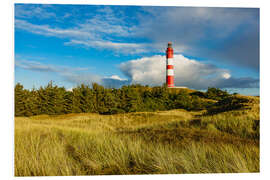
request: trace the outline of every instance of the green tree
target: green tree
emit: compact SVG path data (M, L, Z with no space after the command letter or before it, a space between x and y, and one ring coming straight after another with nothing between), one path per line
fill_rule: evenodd
M69 91L65 91L63 97L64 98L63 111L64 114L72 113L73 111L72 112L73 108L73 92Z
M26 107L25 108L26 104L26 95L23 85L22 85L19 83L18 82L15 86L14 92L15 104L15 116L23 116L25 115Z

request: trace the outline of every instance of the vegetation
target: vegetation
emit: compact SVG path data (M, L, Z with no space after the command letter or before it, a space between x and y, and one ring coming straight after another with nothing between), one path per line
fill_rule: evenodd
M213 105L217 100L221 101L226 98L230 97L228 93L219 89L213 88L209 88L206 93L187 89L169 89L164 86L160 87L152 87L137 85L124 86L118 89L105 88L102 86L95 83L91 86L82 84L71 91L67 91L64 87L59 87L50 83L46 86L30 90L24 89L22 85L18 83L15 87L15 116L29 116L45 114L54 115L73 113L89 113L110 114L114 114L128 112L144 112L166 110L176 109L197 110L201 110L206 109Z
M244 109L247 105L244 103L248 103L250 100L246 98L234 95L235 96L228 96L224 98L221 99L217 102L211 106L208 107L207 112L210 114L214 114L222 112L231 111L229 110Z
M137 174L167 174L190 173L226 173L249 172L259 172L259 97L250 97L238 95L231 95L222 90L223 95L220 99L220 91L209 90L205 93L186 89L168 89L164 87L125 86L120 89L106 89L94 83L92 87L81 85L70 92L51 84L46 87L30 91L24 89L18 83L15 88L15 114L22 117L15 117L15 176L45 176L68 175Z

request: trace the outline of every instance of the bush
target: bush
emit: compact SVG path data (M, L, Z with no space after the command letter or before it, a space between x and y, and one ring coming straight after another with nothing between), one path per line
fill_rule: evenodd
M246 103L250 100L247 99L235 96L229 96L225 98L220 100L216 103L211 106L207 109L207 113L210 114L214 114L227 111L234 110L242 109L247 105L243 104Z
M216 88L210 87L212 88L208 88L207 92L205 93L205 97L209 99L220 100L221 100L229 96L229 93L227 91L223 91L218 88Z

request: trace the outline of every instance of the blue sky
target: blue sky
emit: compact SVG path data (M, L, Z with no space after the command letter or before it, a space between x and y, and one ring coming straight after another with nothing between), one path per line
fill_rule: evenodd
M131 6L104 6L82 5L51 5L15 4L15 83L19 82L29 89L34 87L38 88L45 85L51 80L59 86L64 86L69 89L81 83L91 84L93 82L97 82L107 87L119 87L126 84L137 83L154 86L163 84L165 80L165 53L167 42L172 41L175 53L174 63L175 67L175 86L184 86L195 89L205 89L210 86L227 89L231 92L237 92L250 95L259 95L259 8L215 8L181 7Z

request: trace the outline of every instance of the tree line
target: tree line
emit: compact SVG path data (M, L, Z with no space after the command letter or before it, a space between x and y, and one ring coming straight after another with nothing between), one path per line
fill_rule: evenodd
M216 88L210 88L205 92L196 91L191 93L184 89L168 89L165 85L161 86L153 87L138 85L133 85L123 86L120 88L106 88L96 83L89 85L82 84L71 90L73 91L68 91L63 87L59 87L51 82L46 86L31 90L25 89L19 82L15 86L15 116L28 116L44 114L52 115L56 115L72 113L89 113L112 114L129 112L152 111L176 109L197 110L206 109L214 104L212 101L208 101L206 99L221 100L230 95L226 92Z

